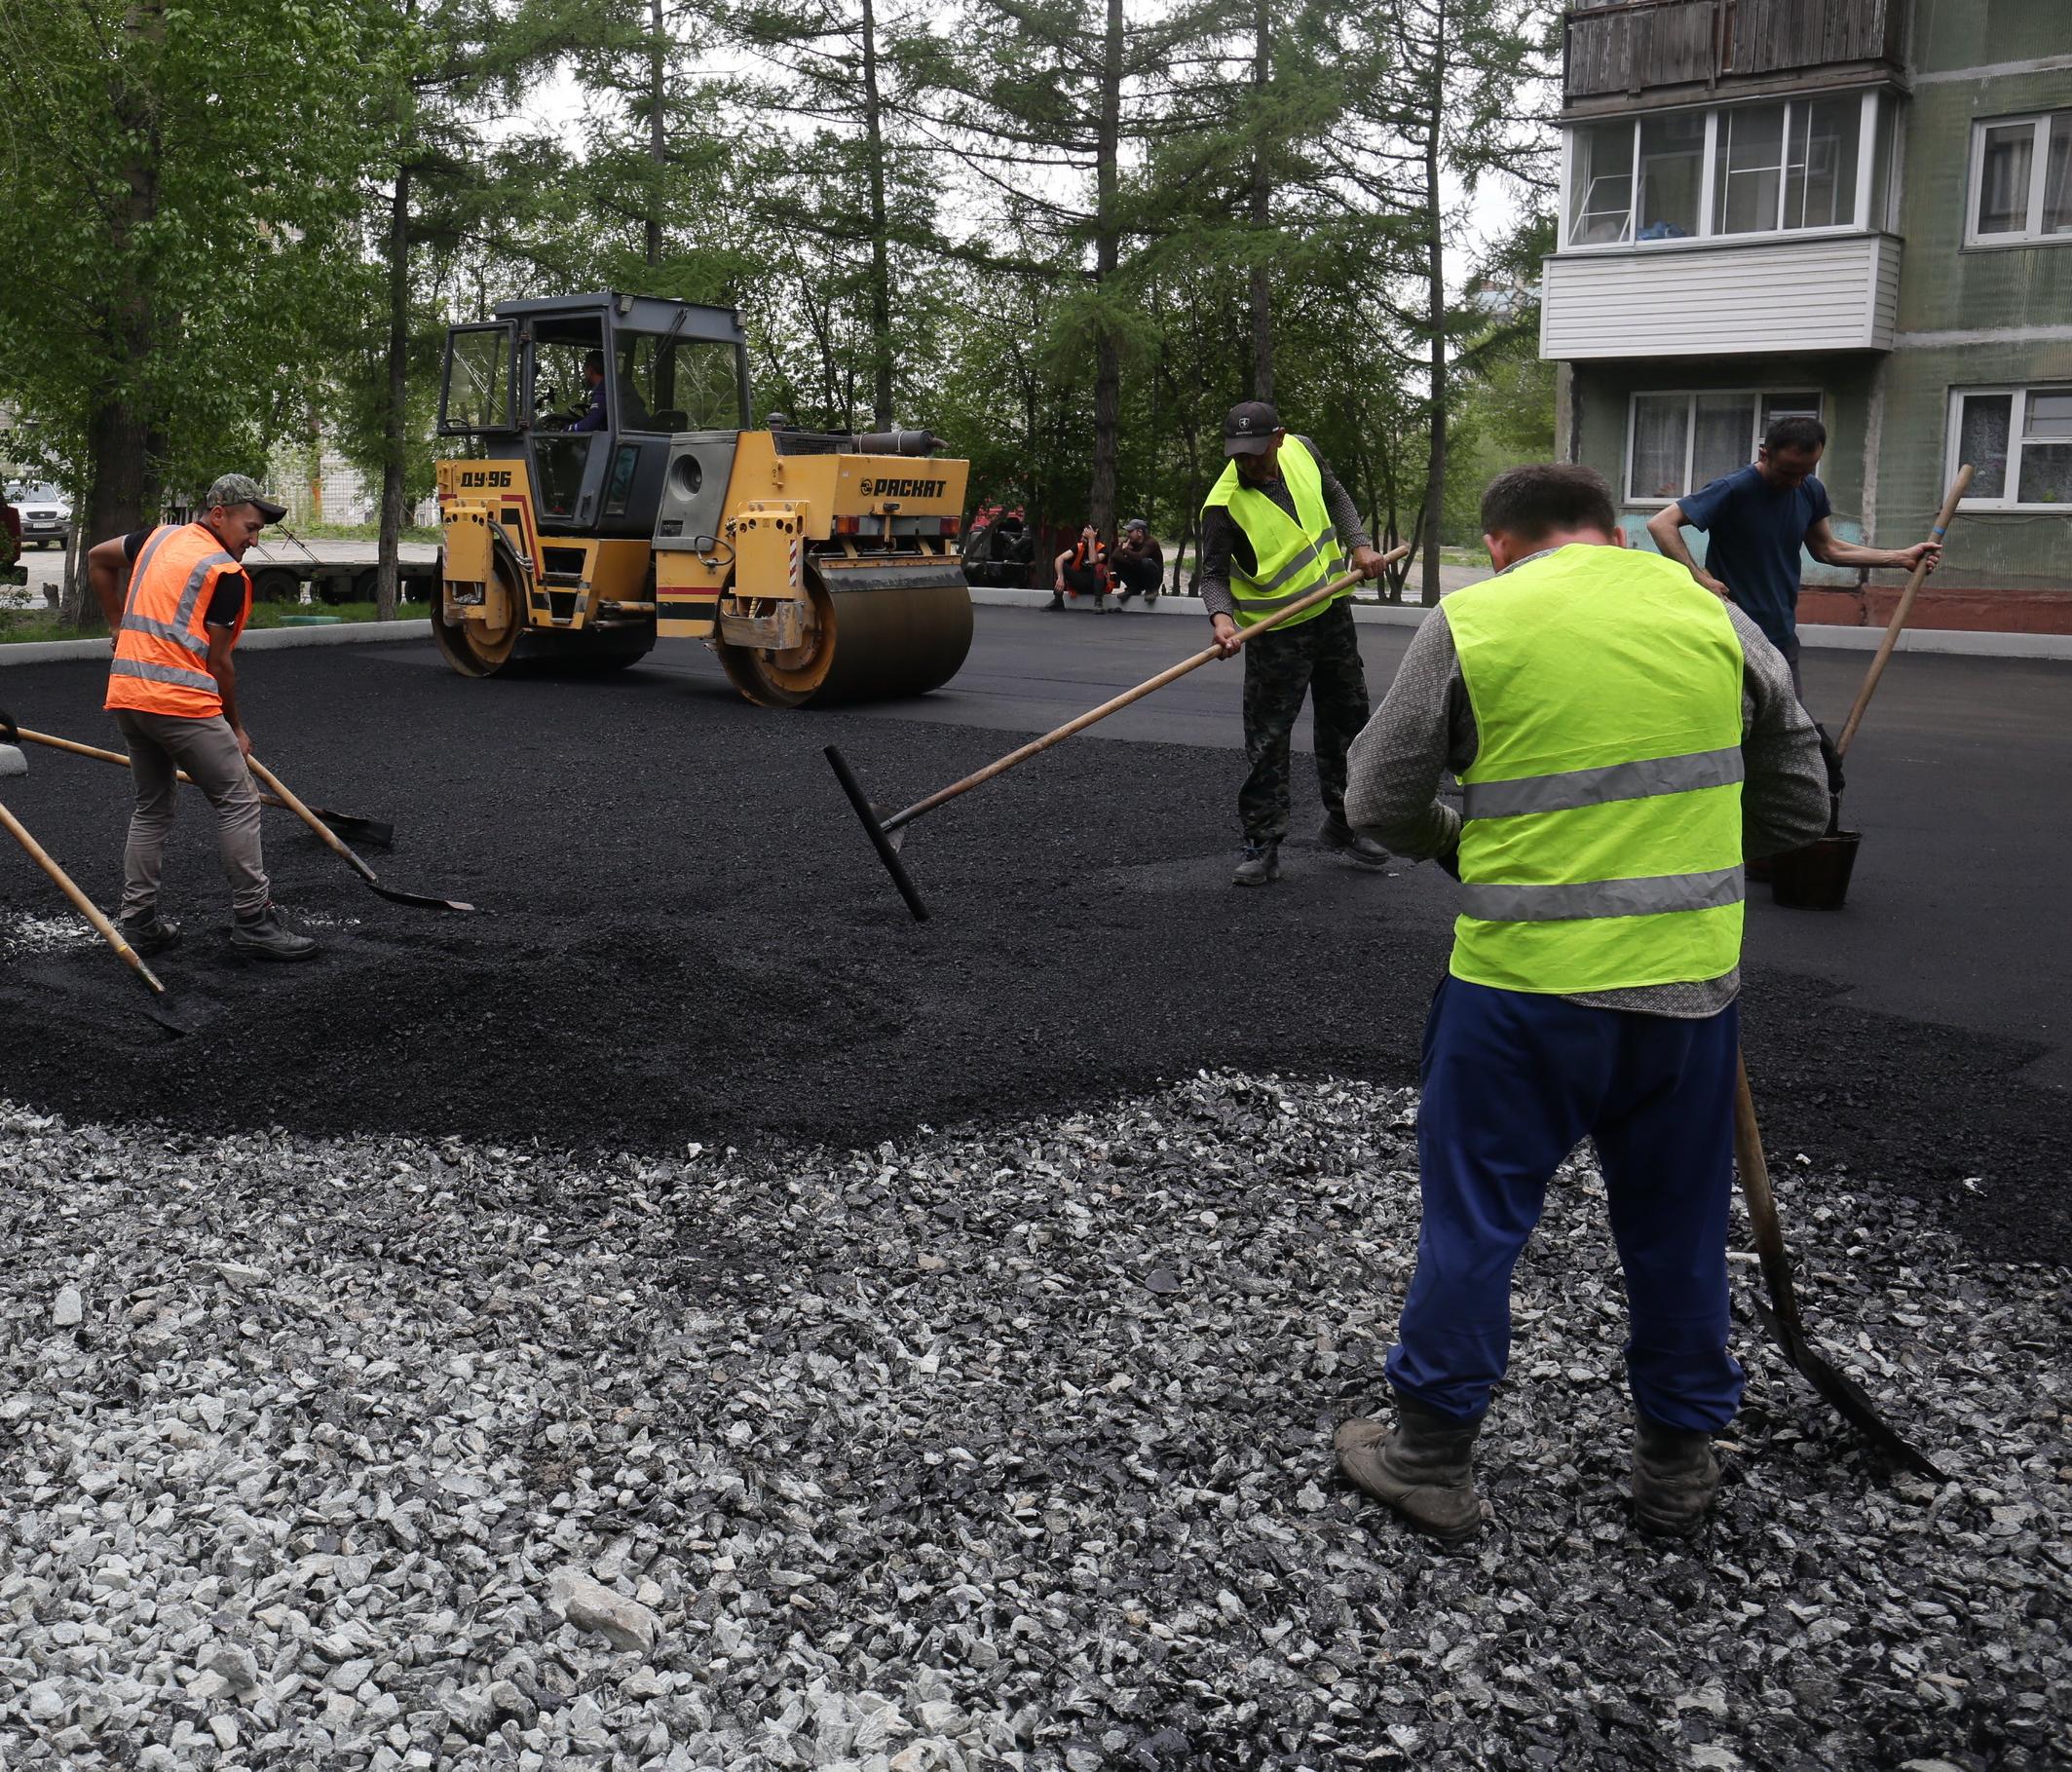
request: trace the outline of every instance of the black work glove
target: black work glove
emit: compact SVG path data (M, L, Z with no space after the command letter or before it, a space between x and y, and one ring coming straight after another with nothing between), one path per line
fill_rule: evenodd
M1830 797L1838 797L1844 791L1845 783L1842 754L1825 728L1816 721L1815 728L1827 773Z

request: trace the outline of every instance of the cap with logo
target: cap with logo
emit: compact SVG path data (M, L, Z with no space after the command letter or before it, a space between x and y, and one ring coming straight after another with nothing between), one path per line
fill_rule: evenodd
M247 504L254 506L267 523L278 522L287 514L286 508L266 498L258 481L250 476L238 473L227 473L220 476L209 486L202 501L202 509L207 510L221 507L228 508Z
M1243 401L1229 409L1223 427L1226 456L1259 453L1270 447L1281 425L1275 406L1265 400Z

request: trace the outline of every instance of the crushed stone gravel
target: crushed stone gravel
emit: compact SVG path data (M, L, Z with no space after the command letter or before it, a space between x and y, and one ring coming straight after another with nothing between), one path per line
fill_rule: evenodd
M1584 1153L1566 1166L1518 1278L1518 1346L1482 1452L1494 1526L1463 1556L1425 1546L1333 1477L1331 1426L1368 1409L1415 1243L1413 1098L1373 1083L1214 1073L1099 1105L849 1148L565 1150L514 1141L124 1129L0 1106L0 1219L16 1229L0 1291L0 1763L16 1768L832 1768L839 1772L1404 1765L2036 1768L2066 1763L2072 1447L2067 1438L2067 1270L1982 1260L1873 1175L1820 1173L1779 1151L1777 1181L1815 1333L1951 1478L1891 1483L1744 1320L1737 1342L1752 1376L1714 1527L1688 1549L1640 1539L1626 1515L1621 1301L1599 1180Z

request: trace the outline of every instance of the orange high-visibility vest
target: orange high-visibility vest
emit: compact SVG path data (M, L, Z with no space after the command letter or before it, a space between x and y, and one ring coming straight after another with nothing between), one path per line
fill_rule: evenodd
M197 719L216 717L223 711L219 687L207 667L207 612L221 574L242 569L213 533L199 523L155 528L134 561L120 630L116 638L104 707ZM232 638L242 634L251 609L249 581Z

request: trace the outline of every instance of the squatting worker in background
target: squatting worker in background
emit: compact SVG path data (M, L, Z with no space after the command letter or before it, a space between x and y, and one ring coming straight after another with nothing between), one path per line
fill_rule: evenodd
M227 473L208 488L200 519L102 541L88 552L89 578L115 641L105 706L114 713L130 751L136 799L124 858L125 883L119 925L131 945L146 957L178 945L181 933L157 910L164 851L174 819L177 770L184 769L216 810L222 858L235 911L230 945L240 953L268 960L296 961L315 955L317 943L288 929L271 900L261 845L261 805L245 762L252 746L240 718L232 655L248 617L252 590L240 562L263 526L285 515L284 508L264 500L256 480Z
M1815 473L1827 441L1824 425L1808 415L1780 416L1768 426L1755 463L1714 480L1698 492L1664 508L1647 521L1648 533L1663 555L1684 566L1702 586L1732 602L1750 616L1789 664L1795 690L1800 688L1796 605L1801 584L1801 547L1825 565L1910 570L1925 557L1932 574L1940 559L1940 544L1929 540L1902 549L1881 549L1845 543L1832 532L1828 495ZM1680 532L1686 526L1709 534L1707 565L1700 568Z
M1054 589L1048 610L1063 610L1066 596L1094 596L1096 611L1108 611L1107 595L1115 585L1108 546L1101 542L1095 525L1088 521L1074 546L1059 554L1054 561Z
M1162 549L1150 533L1148 519L1140 516L1130 519L1119 542L1111 551L1111 564L1122 589L1117 607L1126 605L1132 595L1143 594L1148 605L1154 601L1159 593L1164 568Z
M1224 658L1237 651L1239 632L1350 568L1372 578L1383 570L1350 498L1308 439L1288 434L1271 403L1248 400L1231 408L1223 427L1227 465L1204 501L1199 591ZM1383 868L1388 852L1347 824L1344 812L1347 747L1369 718L1370 702L1347 592L1245 643L1244 726L1250 771L1238 794L1244 848L1233 882L1261 887L1279 878L1278 850L1290 825L1290 739L1306 693L1312 703L1316 769L1326 815L1319 842L1365 867Z
M1683 1535L1698 1529L1719 1477L1710 1441L1736 1414L1744 1376L1728 1351L1727 1241L1745 857L1806 844L1826 831L1829 800L1818 741L1781 656L1747 615L1702 590L1674 561L1621 547L1608 488L1591 469L1558 465L1513 469L1488 485L1481 514L1496 577L1450 594L1417 631L1378 713L1351 749L1347 816L1402 856L1439 858L1462 883L1450 969L1434 998L1424 1037L1418 1132L1422 1216L1414 1271L1386 1369L1398 1418L1346 1420L1336 1435L1340 1469L1422 1531L1457 1537L1480 1525L1472 1449L1509 1353L1511 1278L1557 1167L1585 1135L1597 1144L1629 1301L1628 1378L1639 1417L1633 1471L1635 1513L1643 1529ZM1460 812L1436 797L1447 770L1463 784Z

